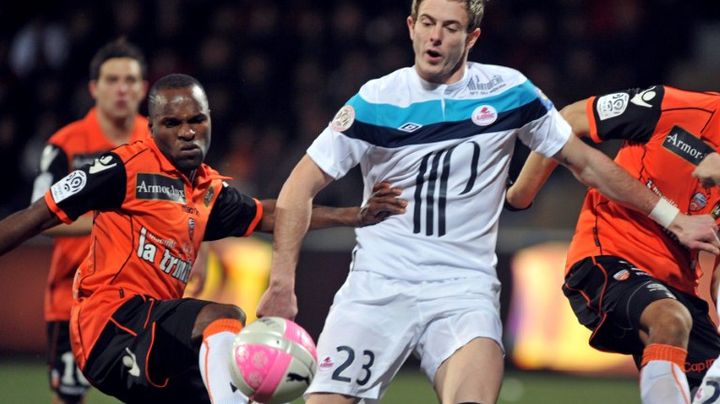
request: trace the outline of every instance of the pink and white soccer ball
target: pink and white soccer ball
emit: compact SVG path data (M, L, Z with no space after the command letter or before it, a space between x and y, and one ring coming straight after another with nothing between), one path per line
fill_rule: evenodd
M317 367L317 356L315 344L307 332L295 322L279 317L263 317L246 326L234 339L231 361L231 373L233 381L238 389L255 402L271 404L289 402L301 396L305 391L314 377Z

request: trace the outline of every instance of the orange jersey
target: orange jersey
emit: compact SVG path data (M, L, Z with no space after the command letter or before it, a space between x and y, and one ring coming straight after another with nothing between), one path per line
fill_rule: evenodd
M586 107L591 130L591 138L596 142L612 139L623 139L624 143L614 161L656 193L668 199L685 214L704 214L720 207L720 192L718 187L706 189L690 174L705 155L718 149L720 142L720 94L685 91L669 87L656 86L645 90L636 89L590 98ZM568 254L567 270L576 262L588 256L615 255L646 271L662 282L689 294L694 294L701 273L696 252L689 251L676 240L674 236L647 216L612 202L592 188L586 196Z
M160 299L181 298L201 242L228 236L244 236L252 232L262 216L262 207L257 200L250 198L227 186L216 171L204 164L196 170L192 182L175 168L159 150L153 139L119 147L95 160L94 164L73 172L52 186L45 196L45 200L53 213L66 223L91 210L95 210L90 252L76 273L73 289L76 298L70 322L73 351L79 365L82 369L97 338L117 308L134 295L142 295Z
M49 139L42 156L39 173L34 183L33 201L43 196L52 184L72 171L86 164L92 163L95 158L115 147L104 135L98 121L96 108L92 108L85 117L62 128ZM90 235L73 237L55 237L54 242L48 279L45 293L44 314L46 321L66 321L70 319L70 311L72 303L72 285L74 273L87 254L90 244ZM150 136L147 119L136 114L134 124L134 129L129 139L130 143Z

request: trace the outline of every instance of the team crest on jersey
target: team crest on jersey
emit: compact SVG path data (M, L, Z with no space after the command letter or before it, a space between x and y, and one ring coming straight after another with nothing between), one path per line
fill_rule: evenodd
M479 126L486 126L490 125L496 121L498 116L496 109L490 105L481 105L476 108L473 112L471 116L473 123Z
M598 98L596 104L596 111L600 120L606 120L621 115L626 109L628 105L629 95L623 92L624 93L617 93L605 95Z
M192 218L188 218L188 229L190 241L194 239L194 235L196 224L195 220Z
M692 197L692 198L689 205L689 210L692 212L698 211L702 209L706 206L708 201L706 195L705 195L701 192L696 192Z
M83 171L79 170L75 170L60 180L51 187L51 194L56 204L59 203L67 198L80 192L85 186L87 182L87 174Z
M355 112L354 108L350 105L345 105L337 112L330 125L332 129L339 132L343 132L351 127L354 122L355 118Z

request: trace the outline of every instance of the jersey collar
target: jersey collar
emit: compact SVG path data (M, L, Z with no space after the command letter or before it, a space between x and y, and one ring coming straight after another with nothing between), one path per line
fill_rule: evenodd
M464 68L463 77L458 81L451 84L443 84L433 83L428 81L424 79L419 75L415 66L412 67L413 74L417 81L417 82L424 90L434 92L438 91L446 93L455 91L466 86L467 86L470 76L470 67L469 63L466 63Z

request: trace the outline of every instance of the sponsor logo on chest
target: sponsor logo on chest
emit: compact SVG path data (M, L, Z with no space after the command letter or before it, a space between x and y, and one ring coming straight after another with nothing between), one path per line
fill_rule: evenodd
M136 199L153 200L166 200L186 204L186 199L184 187L182 180L155 174L148 174L138 173L136 179Z
M712 148L701 140L679 126L674 126L663 142L663 147L678 156L694 165L699 164L707 154L713 152Z
M506 84L503 79L500 75L493 75L488 81L482 82L480 81L480 77L474 77L469 80L467 87L469 91L473 94L487 94L498 90L506 86Z
M145 227L142 227L139 234L136 253L139 258L148 262L165 273L187 284L193 264L192 260L183 260L170 251L177 243L171 240L164 240L148 231Z

